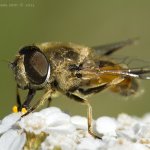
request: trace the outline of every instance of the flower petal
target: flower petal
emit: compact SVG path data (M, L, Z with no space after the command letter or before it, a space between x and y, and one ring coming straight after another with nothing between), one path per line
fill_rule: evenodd
M63 150L74 150L76 149L76 145L75 141L76 137L74 134L63 134L53 133L52 135L51 133L41 145L41 150L49 150L58 149L56 148Z
M85 138L81 139L80 143L77 147L77 150L100 150L102 148L103 144L101 140L93 138L94 137L87 137L89 138Z
M117 127L117 123L114 118L108 117L101 117L97 119L96 122L96 131L100 134L114 136L116 136L116 131L115 131Z
M25 143L26 139L25 133L22 133L17 130L16 130L10 129L12 130L9 130L4 134L1 136L0 141L0 150L21 150L23 147Z
M1 121L0 128L0 134L4 133L5 132L11 128L21 117L21 113L13 113L7 116Z
M71 122L75 125L77 129L81 129L86 130L88 129L88 125L87 118L79 116L74 116L72 117L71 118Z
M19 124L21 128L26 130L27 132L31 132L37 134L41 133L46 127L45 123L46 125L45 117L40 114L41 113L36 112L34 113L32 113L22 118L20 122L19 120Z

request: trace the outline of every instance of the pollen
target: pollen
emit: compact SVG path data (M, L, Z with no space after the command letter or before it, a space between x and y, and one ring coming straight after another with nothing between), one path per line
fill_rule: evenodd
M18 111L18 107L15 105L14 107L13 105L12 111L15 113L19 112Z
M13 105L12 111L15 113L19 112L18 109L19 108L15 105L14 107ZM22 114L24 114L28 111L27 110L26 108L22 108L21 110Z
M26 108L22 108L21 111L24 115L27 111L27 109Z

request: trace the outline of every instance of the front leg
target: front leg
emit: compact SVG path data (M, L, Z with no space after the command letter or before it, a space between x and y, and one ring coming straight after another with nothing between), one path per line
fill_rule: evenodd
M47 108L50 107L52 99L50 96L48 99Z
M23 117L34 111L34 110L38 108L46 102L51 96L54 91L53 90L49 90L40 98L42 99L38 99L40 100L32 107L28 110L27 111L26 113L21 116Z
M16 98L17 106L14 107L17 107L18 110L21 110L22 104L21 105L21 100L18 87L16 85Z
M36 90L30 89L29 88L28 94L26 99L22 105L21 109L22 108L25 108L26 110L29 109L29 105L31 102L33 98L36 93Z
M31 89L29 89L28 94L26 98L26 99L23 104L21 104L21 100L18 87L16 87L16 96L17 106L15 106L17 110L18 111L22 111L22 110L24 107L26 111L29 107L29 105L34 96L36 92L35 90Z

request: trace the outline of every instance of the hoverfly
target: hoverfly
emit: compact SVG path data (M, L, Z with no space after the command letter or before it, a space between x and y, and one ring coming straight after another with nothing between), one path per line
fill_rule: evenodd
M134 40L131 39L111 44L93 47L91 48L71 43L51 42L26 46L20 49L18 54L15 59L11 64L12 69L14 73L17 84L17 96L18 110L21 111L24 107L27 111L23 116L28 114L33 111L41 105L48 100L50 101L53 95L57 92L59 92L78 102L80 102L87 105L88 132L95 137L97 137L92 130L92 108L89 102L86 98L90 95L100 92L108 88L112 91L119 93L122 95L130 95L136 93L138 89L138 86L136 78L143 79L150 79L150 69L144 68L126 68L128 67L118 63L110 58L111 54L124 47L133 43L134 43ZM30 103L36 93L37 90L44 90L45 94L40 98L34 106L30 107ZM23 104L21 104L20 97L18 91L18 87L24 90L28 90L28 94Z

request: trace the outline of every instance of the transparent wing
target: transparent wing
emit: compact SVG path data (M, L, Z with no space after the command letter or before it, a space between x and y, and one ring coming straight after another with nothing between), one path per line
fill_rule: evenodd
M91 47L94 49L97 54L104 56L108 56L120 49L128 45L134 44L137 40L137 38L133 38L135 39L129 39L122 41L114 43L104 45L96 46Z
M106 66L102 66L96 65L98 66L93 66L88 64L89 66L84 67L81 71L81 72L83 76L84 77L89 79L92 78L98 78L102 76L110 76L111 79L111 76L116 76L125 77L123 78L127 77L143 79L150 79L150 66L136 67L133 68L123 67L119 64L111 64L110 62L110 66L108 62L104 62L107 63Z
M126 69L112 70L100 70L98 74L98 72L95 74L100 75L104 74L107 75L119 75L123 77L129 77L143 79L150 79L150 68L134 68L130 69Z

